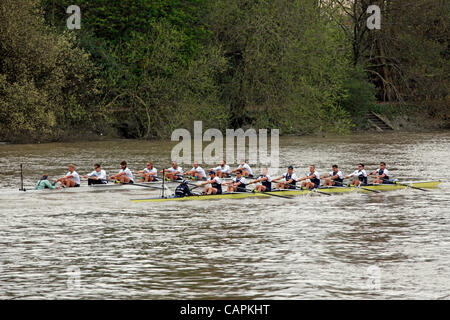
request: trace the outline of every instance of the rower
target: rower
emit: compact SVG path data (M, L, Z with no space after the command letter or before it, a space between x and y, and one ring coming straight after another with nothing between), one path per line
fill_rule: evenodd
M34 190L51 189L57 189L56 186L48 181L48 175L46 174L44 174L40 179L36 185Z
M213 170L217 173L215 174L221 178L227 178L231 177L231 169L229 165L227 165L225 160L222 160L219 165L215 168L210 168L209 171Z
M73 187L80 187L80 179L79 175L75 170L75 166L71 163L68 167L68 170L67 175L56 180L55 181L55 185L57 182L61 182L63 188L64 187L68 187L66 188Z
M367 174L364 168L365 167L364 164L360 163L357 170L351 174L345 177L345 179L352 177L358 178L359 179L354 179L351 183L351 185L356 186L361 186L359 185L366 186L368 183Z
M188 175L192 176L194 180L202 180L202 181L206 180L206 175L205 170L201 167L199 166L198 162L194 162L193 164L193 168L189 171L185 172L183 175Z
M120 163L121 169L118 174L114 175L110 177L110 180L114 180L120 182L118 183L127 184L133 184L134 182L133 175L130 169L128 168L127 167L127 162L125 161L123 161Z
M209 187L205 187L205 188L203 192L208 195L215 194L222 194L222 182L221 178L217 177L214 171L209 171L209 176L210 176L207 181L201 182L198 183L198 186L208 185L212 185Z
M242 176L243 174L242 170L238 170L237 172L236 170L236 177L231 180L232 181L224 182L223 185L229 185L227 191L228 192L247 192L246 187L246 181L244 177Z
M268 174L268 169L266 168L262 168L262 172L261 175L258 176L256 180L251 181L247 184L251 184L260 182L262 184L256 185L255 190L258 192L269 192L273 189L271 188L272 182L272 180L270 176Z
M83 177L88 179L88 185L101 184L106 184L107 182L107 178L105 170L102 170L100 164L94 164L94 171L88 174L83 176Z
M165 178L169 179L170 180L183 180L183 171L181 167L174 161L171 162L171 167L167 169L165 169ZM164 171L160 171L161 174Z
M193 195L187 183L187 181L183 180L180 184L180 185L176 187L175 192L175 197L177 198L189 196L193 196Z
M242 170L243 175L246 177L254 178L253 177L253 172L251 168L246 162L245 160L241 160L240 164L237 168L237 169L231 171L231 173L235 173L239 170Z
M153 167L153 166L152 162L149 161L144 169L135 173L140 174L141 174L140 178L140 182L147 182L154 181L158 181L157 174L157 169Z
M272 180L274 182L276 182L282 179L286 180L278 183L277 182L276 189L296 189L297 176L294 172L294 170L293 165L289 166L287 172L283 175Z
M316 169L315 165L310 165L310 171L306 176L299 179L298 181L304 181L302 184L302 188L311 189L319 188L320 184L320 176L316 170ZM311 181L307 182L303 180L307 180L308 179Z
M332 170L330 173L326 174L320 178L326 178L323 185L324 187L331 186L343 186L343 183L344 177L341 171L339 170L338 165L334 165L332 166Z
M373 181L374 184L393 184L394 182L390 180L389 173L389 172L386 167L386 163L385 162L381 162L380 164L380 168L371 173L370 176L375 178Z

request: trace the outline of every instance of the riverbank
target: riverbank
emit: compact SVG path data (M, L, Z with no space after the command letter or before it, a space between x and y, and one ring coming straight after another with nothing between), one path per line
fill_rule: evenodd
M396 131L407 132L423 132L439 130L450 130L450 112L449 108L443 105L426 106L422 106L418 104L403 105L387 104L377 104L372 111L391 127ZM376 131L377 129L367 123L367 127L363 131L371 130Z

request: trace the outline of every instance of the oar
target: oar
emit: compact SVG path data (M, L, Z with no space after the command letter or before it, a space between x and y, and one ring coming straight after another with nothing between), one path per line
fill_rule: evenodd
M359 186L356 186L359 188L363 190L364 190L375 193L381 193L381 191L373 190Z
M369 189L361 186L362 185L359 185L354 187L357 187L363 190L375 193L381 193L380 191L374 190ZM344 179L346 179L345 177Z
M165 189L162 187L150 185L146 185L137 183L132 183L134 184L128 184L132 186L143 187L148 188L161 189Z
M259 193L264 194L270 196L282 198L287 199L292 199L292 197L287 196L277 195L272 193L266 192L259 192ZM245 189L247 193L258 193L256 192L254 191L256 190L251 190ZM274 191L269 191L272 192Z
M413 186L409 184L399 183L401 182L397 182L395 183L406 187L407 187L420 190L423 191L428 192L431 190L428 190L421 188Z
M303 189L300 187L296 187L296 190L306 190L318 193L324 195L331 196L331 194L323 192L317 190L317 188L311 189Z
M264 192L260 192L260 193L271 196L276 197L288 199L292 199L292 197L287 196L277 195L272 193Z

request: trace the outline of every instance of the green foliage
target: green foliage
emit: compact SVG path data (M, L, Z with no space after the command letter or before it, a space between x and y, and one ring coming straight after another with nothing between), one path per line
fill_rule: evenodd
M374 111L376 104L376 89L374 85L368 81L367 74L362 70L357 68L351 71L350 75L345 83L344 87L346 94L342 97L341 104L344 109L350 114L351 114L355 122L363 121L368 111Z
M67 6L74 4L72 0L3 0L0 5L0 135L9 139L58 140L71 131L117 131L120 136L135 138L168 137L176 127L191 128L194 120L203 120L204 126L222 129L233 127L278 128L285 134L348 133L355 125L359 128L367 110L376 110L375 98L384 101L410 100L422 106L430 116L448 120L448 11L444 10L446 1L421 0L411 4L398 0L393 1L375 0L383 9L383 32L367 31L364 17L369 0L335 1L297 0L259 1L225 0L77 0L82 16L81 30L71 31L66 30Z
M62 130L75 127L80 128L89 128L93 126L87 122L97 114L97 108L96 101L99 94L95 72L96 68L91 62L88 55L80 49L75 47L75 42L72 36L67 33L59 34L45 25L39 8L34 1L20 0L4 0L0 4L0 70L1 134L14 141L24 136L34 140L57 139Z
M269 1L245 2L235 1L216 1L211 17L211 26L217 42L225 44L225 54L228 58L229 69L223 78L225 100L232 106L232 116L236 125L250 124L256 127L279 127L282 133L296 133L306 134L331 131L349 132L349 116L337 104L342 93L345 77L349 68L349 55L339 49L345 45L345 39L336 28L320 15L315 2L309 1ZM332 117L335 121L327 122Z

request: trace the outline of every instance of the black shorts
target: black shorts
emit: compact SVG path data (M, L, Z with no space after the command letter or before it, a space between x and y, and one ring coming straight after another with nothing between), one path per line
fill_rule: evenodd
M339 186L339 187L343 186L343 182L335 181L334 182L334 186Z
M74 187L80 187L80 184L75 184Z
M106 183L102 180L96 179L90 179L89 177L88 181L88 185L95 185L100 184L104 184Z
M237 189L237 192L247 192L247 190L245 188L237 187L236 191Z

